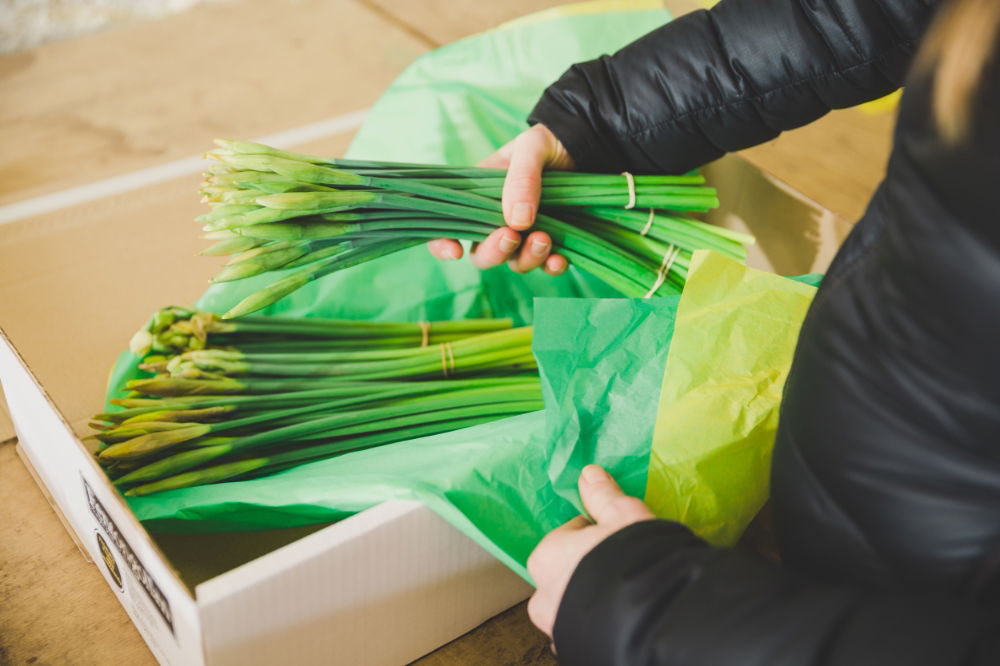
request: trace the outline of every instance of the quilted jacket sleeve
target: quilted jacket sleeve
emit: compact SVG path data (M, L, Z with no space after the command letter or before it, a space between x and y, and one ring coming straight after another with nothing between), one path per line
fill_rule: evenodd
M891 663L912 666L986 666L1000 663L1000 613L952 600L896 595L856 586L821 584L743 553L712 548L678 523L647 521L625 528L597 546L576 568L561 604L553 631L559 662L567 665L622 666L884 666Z
M614 54L573 66L543 94L528 121L547 125L561 140L582 171L681 173L731 152L770 140L783 131L809 123L833 109L847 107L885 95L900 86L919 42L938 4L937 0L723 0L711 10L695 11L659 28Z

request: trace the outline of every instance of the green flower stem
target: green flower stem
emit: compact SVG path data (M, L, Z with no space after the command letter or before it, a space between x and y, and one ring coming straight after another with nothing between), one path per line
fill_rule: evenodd
M385 351L366 351L343 354L275 354L264 356L243 354L239 352L191 352L180 357L194 362L204 369L220 368L225 363L241 364L235 369L245 372L253 372L255 367L268 367L266 374L278 372L283 365L289 366L287 372L308 375L339 374L342 370L348 373L401 369L430 364L440 367L443 357L457 361L471 359L485 353L502 352L530 353L532 327L521 327L470 336L448 344L448 349L442 349L440 345ZM309 367L300 368L303 363Z
M383 245L353 249L330 259L323 260L298 272L294 273L247 297L228 312L223 315L223 319L232 319L264 308L314 280L336 271L369 261L421 244L420 240L407 239L388 242Z
M393 337L380 337L367 340L360 338L346 338L331 340L299 339L295 340L295 349L304 352L362 351L368 349L390 346L405 347L419 347L424 342L421 334L416 335ZM282 353L290 347L287 342L261 340L263 341L239 342L239 348L247 353ZM446 333L431 333L428 340L429 344L452 341L466 337L459 333L450 334Z
M137 496L219 481L248 473L272 465L286 465L291 462L296 463L390 442L401 441L442 431L436 428L421 428L411 427L429 421L453 431L455 425L469 422L480 423L513 414L524 413L542 408L542 400L510 401L502 405L489 405L484 409L480 404L441 409L433 412L409 413L403 418L390 418L382 420L378 427L382 430L392 429L391 433L378 433L365 437L344 440L329 444L317 445L270 456L233 462L172 476L155 483L150 483L135 487L124 494L131 496ZM230 444L209 446L209 454L200 456L185 452L160 460L157 469L146 471L144 467L118 480L123 485L135 479L151 477L155 474L167 475L167 468L183 469L195 459L199 465L207 458L220 457L234 452L264 446L260 442L254 443L251 438L234 439ZM342 434L347 430L359 431L356 426L339 429ZM371 425L366 423L361 432L371 432ZM330 428L327 433L337 433L338 429ZM304 425L317 426L313 423Z
M682 229L678 230L658 224L659 216L655 217L645 236L640 235L649 218L647 214L640 214L641 219L631 219L623 222L609 223L608 220L587 214L571 214L567 217L575 224L605 239L626 239L643 238L681 247L687 250L710 249L740 261L745 260L746 250L744 246L727 238L695 229Z
M215 279L231 279L278 269L298 269L277 278L270 286L248 297L224 316L230 320L270 305L316 278L441 237L478 242L504 223L500 200L506 176L505 170L318 158L251 143L223 141L211 155L223 164L210 170L201 189L214 206L213 212L201 218L208 230L229 230L247 237L271 241L295 241L301 244L281 250L253 249ZM657 293L674 293L686 275L687 250L712 249L741 258L747 237L723 230L714 232L702 223L662 212L703 212L719 205L715 189L704 185L704 177L694 173L672 176L548 172L542 175L542 215L538 215L535 228L553 236L553 249L582 269L602 279L627 296L644 296L658 280L662 258L655 257L657 242L674 245L686 251L674 260L667 283ZM658 209L648 230L649 211L636 209ZM282 253L301 253L279 264ZM219 238L226 245L238 246L231 238Z
M333 431L338 428L361 427L357 432L381 429L371 423L396 423L390 420L400 416L419 421L434 413L455 408L470 408L470 415L489 413L502 404L529 402L533 405L541 405L540 387L526 386L521 388L482 389L441 396L425 396L384 404L361 410L314 413L314 418L297 418L280 427L275 427L252 434L227 440L232 451L259 447L274 443L286 442ZM165 453L179 445L217 447L221 438L208 435L221 430L235 430L231 427L217 428L214 432L208 425L200 424L180 431L173 431L158 438L147 438L133 443L127 451L119 444L118 449L108 454L114 447L102 450L99 455L102 461L133 460ZM298 410L297 417L306 413ZM192 435L184 440L183 435Z
M273 443L329 431L336 427L374 423L399 416L424 414L452 408L480 406L482 411L489 411L489 406L502 402L517 402L523 400L540 400L537 386L516 389L508 387L476 389L442 396L429 396L409 400L402 403L358 411L333 414L306 422L275 429L238 439L233 445L235 450L254 448Z
M439 353L437 344L424 347L414 346L410 347L338 352L313 352L287 351L279 353L248 353L239 349L227 350L211 349L186 352L179 357L186 360L209 363L218 361L255 363L259 362L277 364L310 364L375 361L416 357L437 357ZM477 334L472 331L450 345L454 353L465 354L480 349L519 347L530 350L531 338L530 326L514 329L507 329L496 332ZM297 350L301 347L296 344L293 348ZM289 345L285 344L283 348L288 349Z
M627 181L624 176L570 172L560 172L550 171L544 173L542 179L542 192L551 191L555 188L572 187L584 190L594 187L616 188L627 193L628 189ZM424 182L442 187L461 189L491 189L501 191L505 180L505 176L471 176L458 178L444 177L428 179ZM636 187L661 187L685 185L702 185L706 180L700 175L669 176L659 175L633 175Z
M471 335L512 329L512 320L508 318L498 319L476 319L428 322L424 325L416 322L388 322L320 319L303 319L280 317L246 316L232 322L226 322L227 333L243 334L328 338L357 338L370 339L378 337L396 338L400 336L412 336L419 340L425 326L431 336L438 334L454 334Z
M433 230L438 232L463 231L475 231L488 233L496 227L479 223L441 216L422 215L402 215L398 217L348 223L327 223L323 222L303 223L277 223L256 225L240 230L244 237L273 240L321 240L338 238L353 234L377 231L386 231L420 229Z
M268 411L239 419L207 424L200 424L159 432L148 432L114 444L102 450L98 456L103 460L130 460L152 456L191 440L211 434L218 434L265 423L321 413L342 412L344 407L354 406L423 394L425 390L416 390L412 387L397 388L389 385L376 392L358 396L311 404L293 408ZM519 386L488 387L466 390L454 398L449 393L439 399L476 399L479 395L488 395L497 400L506 400L508 396L525 394L538 395L539 387L530 383ZM408 403L413 402L434 404L439 396L411 399ZM177 426L186 426L189 424L170 424ZM191 435L185 438L183 434Z
M128 407L114 413L97 415L94 420L120 422L135 416L164 411L188 411L202 409L231 409L235 411L251 409L268 409L309 403L354 395L384 389L388 384L383 381L308 380L304 382L286 381L251 380L247 383L275 391L230 395L194 395L187 397L181 396L158 399L137 399L117 400L113 403ZM438 393L479 388L523 385L532 381L537 382L537 377L506 376L494 377L439 380L435 381L395 381L388 385L392 388L410 388L417 392ZM322 388L302 390L286 390L316 384Z
M701 232L731 240L739 244L750 245L755 242L755 238L751 235L700 221L692 218L667 215L658 211L654 216L653 228L664 228L680 233L685 232L697 234ZM648 217L648 210L627 210L615 207L595 207L586 209L585 212L603 220L623 223L633 231L639 231L644 228Z

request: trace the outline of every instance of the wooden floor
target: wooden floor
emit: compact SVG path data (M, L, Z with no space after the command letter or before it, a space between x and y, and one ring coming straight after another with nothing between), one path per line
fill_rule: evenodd
M0 58L0 206L178 160L200 152L219 132L242 137L261 136L368 107L403 68L427 50L524 14L560 3L549 0L508 0L504 3L451 0L239 0L228 3L211 3L182 14ZM0 403L0 640L0 664L152 664L154 660L100 575L81 555L15 453L13 431ZM750 161L844 217L856 220L880 178L888 150L893 114L845 110L746 153ZM521 604L418 662L425 665L554 663L545 638L531 627ZM14 269L18 261L45 255L35 233L51 224L66 224L65 218L42 215L0 227L0 326L15 336L44 313L34 313L30 289L9 287L16 279L43 288L48 274L38 266ZM114 206L128 248L127 220L149 207L179 206L179 214L190 217L188 203L175 203L178 192L192 189L180 178L153 188L138 205L134 198ZM93 405L73 403L73 389L98 390L103 378L80 375L59 402L71 405L70 421L82 420ZM206 265L205 274L155 285L157 302L173 302L176 290L190 290L215 269ZM307 147L337 155L347 146L352 128ZM57 338L35 334L25 343L40 359ZM134 270L169 270L162 258L148 257ZM72 222L84 230L94 217L82 204ZM108 352L120 346L123 331L101 331L108 340ZM65 311L79 308L82 295L66 290ZM330 60L347 54L347 67L329 67ZM292 54L283 59L269 56L277 51ZM140 306L131 321L147 315ZM66 369L41 367L42 374Z

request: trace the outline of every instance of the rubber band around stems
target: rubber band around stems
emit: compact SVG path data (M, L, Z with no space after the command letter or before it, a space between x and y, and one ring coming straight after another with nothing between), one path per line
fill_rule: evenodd
M429 346L430 330L430 323L426 321L420 321L418 323L421 329L421 348Z
M451 344L447 342L440 344L442 366L442 370L444 377L447 377L455 372L455 361ZM449 364L450 368L451 373L449 373Z
M646 236L651 229L654 219L655 213L655 209L649 208L649 215L646 223L644 227L639 234L642 236Z
M634 208L636 203L636 190L634 177L631 173L626 171L621 173L621 175L625 176L629 191L629 200L625 208L627 210Z
M673 264L680 253L680 248L672 244L664 256L664 257L657 275L657 279L644 298L649 298L655 294L665 281Z

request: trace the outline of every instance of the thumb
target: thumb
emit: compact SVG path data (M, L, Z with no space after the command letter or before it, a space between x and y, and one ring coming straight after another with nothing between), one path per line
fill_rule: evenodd
M511 145L509 165L502 192L502 205L504 217L509 226L517 230L525 230L533 224L540 200L542 183L542 173L549 157L549 147L546 137L538 130L532 128L518 136Z
M597 465L589 465L582 470L579 482L579 488L582 501L586 510L597 524L622 525L652 518L652 514L643 502L637 499L625 495L618 484L604 469Z

